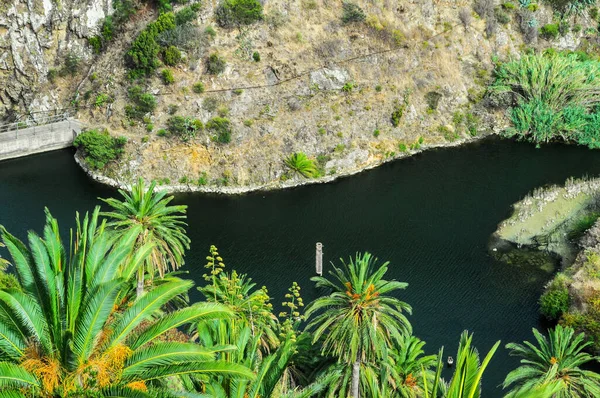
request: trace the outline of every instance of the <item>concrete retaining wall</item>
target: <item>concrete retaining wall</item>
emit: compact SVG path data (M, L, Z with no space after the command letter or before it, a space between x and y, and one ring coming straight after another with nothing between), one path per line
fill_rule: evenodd
M82 126L80 122L76 120L69 120L41 126L30 127L25 129L0 133L0 161L2 160L26 156L32 154L60 149L72 146L73 140L81 130Z

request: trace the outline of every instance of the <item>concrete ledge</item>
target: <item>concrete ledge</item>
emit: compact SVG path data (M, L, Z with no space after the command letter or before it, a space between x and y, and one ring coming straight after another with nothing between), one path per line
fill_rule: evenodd
M82 129L82 124L78 121L73 119L41 126L30 127L22 130L16 130L4 133L0 133L0 161L8 159L21 157L33 154L38 153L61 149L72 146L74 138L79 134Z

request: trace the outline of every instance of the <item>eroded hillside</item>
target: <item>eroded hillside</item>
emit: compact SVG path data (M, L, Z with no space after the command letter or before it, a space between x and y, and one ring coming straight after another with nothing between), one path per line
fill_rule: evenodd
M131 60L126 55L133 41L159 14L153 5L130 3L136 10L125 18L115 13L111 1L13 1L13 5L3 5L0 28L6 38L0 44L7 49L2 58L0 112L6 114L78 105L78 117L92 128L105 128L114 136L126 136L128 141L120 161L110 163L102 173L124 183L138 176L183 189L234 190L291 185L311 180L287 167L284 161L295 153L304 153L314 164L318 180L355 172L426 147L456 144L505 127L502 112L490 112L481 104L493 67L492 60L517 56L526 45L576 49L585 37L584 29L567 33L551 42L537 38L536 27L552 22L551 10L540 7L496 6L490 2L481 2L475 7L484 18L474 12L471 2L393 1L359 1L355 3L365 14L361 20L344 22L345 8L343 2L314 0L265 2L261 22L222 28L216 18L217 1L194 4L194 17L158 37L160 64L147 76L131 78ZM154 95L157 107L150 113L135 112L140 93ZM110 40L100 43L107 14L123 22L112 28ZM165 59L165 49L173 45L178 48L182 60ZM227 121L228 138L220 139L223 121ZM174 5L176 15L190 5ZM116 13L123 13L119 1Z

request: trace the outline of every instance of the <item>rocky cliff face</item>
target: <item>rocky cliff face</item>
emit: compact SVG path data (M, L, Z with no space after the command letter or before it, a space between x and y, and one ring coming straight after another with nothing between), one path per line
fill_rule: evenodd
M59 67L68 53L72 53L78 57L85 59L92 56L86 39L97 32L98 22L112 12L112 0L3 0L0 4L0 119L4 119L13 114L22 114L25 110L42 111L62 107L64 99L57 94L47 78L49 70Z
M481 19L472 10L471 1L408 0L399 3L387 0L355 1L366 12L365 22L342 24L342 2L327 0L271 0L264 3L264 21L243 28L221 29L215 22L216 0L204 2L193 24L197 32L213 31L198 38L194 46L183 51L183 61L170 69L174 76L174 84L164 85L160 75L163 65L152 76L132 84L123 58L136 35L157 14L148 6L139 6L138 12L101 54L93 55L86 39L97 33L100 21L111 12L111 0L12 0L0 6L0 46L4 51L0 61L0 115L61 107L76 99L80 107L79 118L90 127L106 128L114 135L124 135L129 139L124 158L103 172L123 183L140 176L170 185L182 183L177 190L210 187L272 187L294 185L305 178L291 174L282 161L293 152L303 152L317 161L325 179L349 174L428 147L457 144L502 129L506 123L501 115L489 112L479 105L493 69L492 58L505 59L517 55L524 44L519 28L522 17L519 10L505 12L505 25L487 22L496 14ZM188 141L157 135L173 114L206 122L218 115L227 117L233 126L230 144L214 143L212 132L204 130ZM158 108L142 122L129 119L124 111L131 102L126 91L135 83L158 98ZM47 80L48 70L59 67L71 51L83 60L83 66L75 77L59 77L54 85ZM207 56L217 52L226 62L225 70L216 76L207 72ZM551 44L561 48L576 48L582 35L570 34ZM542 6L536 13L536 24L551 22L553 14ZM193 85L202 81L205 92L195 93ZM535 40L528 45L547 46L547 42Z

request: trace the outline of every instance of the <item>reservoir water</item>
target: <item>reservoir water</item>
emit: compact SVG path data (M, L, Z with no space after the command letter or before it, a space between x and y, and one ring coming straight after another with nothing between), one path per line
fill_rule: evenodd
M318 294L310 280L315 271L315 242L324 243L324 270L330 269L329 261L337 262L359 251L370 251L381 259L391 261L387 278L409 282L409 287L398 296L413 306L413 315L409 316L415 334L426 341L426 353L436 353L440 346L446 346L445 355L455 356L460 332L467 329L475 333L474 342L483 356L497 339L503 343L483 377L483 397L501 397L503 392L498 386L508 372L517 366L518 360L508 356L503 344L532 338L531 327L541 327L537 302L543 286L552 277L548 271L501 264L488 254L487 243L497 224L510 214L512 204L534 188L547 184L562 183L569 177L595 176L600 174L600 152L555 144L536 149L531 145L492 138L460 147L432 150L333 183L308 186L277 192L260 192L234 197L200 194L177 194L176 202L188 205L188 232L193 244L184 268L197 283L202 283L203 267L210 243L218 247L227 267L250 275L259 286L267 285L275 303L283 302L283 295L294 280L300 283L306 303ZM65 229L72 225L75 211L84 212L101 203L96 198L118 195L115 190L92 182L75 163L70 149L0 163L0 223L23 240L28 229L40 231L44 220L43 207L47 206ZM198 292L193 292L192 299L199 300Z

